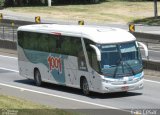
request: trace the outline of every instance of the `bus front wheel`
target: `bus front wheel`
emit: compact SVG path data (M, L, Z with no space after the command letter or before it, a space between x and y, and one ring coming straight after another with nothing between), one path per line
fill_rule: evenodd
M37 68L34 72L34 78L36 86L41 86L42 84L41 75L38 69Z
M89 95L90 91L89 93L89 86L87 81L86 78L83 78L82 83L82 90L84 95Z

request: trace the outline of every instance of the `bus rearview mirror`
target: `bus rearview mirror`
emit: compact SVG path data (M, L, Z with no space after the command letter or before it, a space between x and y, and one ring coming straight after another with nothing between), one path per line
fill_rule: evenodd
M95 51L97 56L97 60L100 61L101 61L101 53L99 49L94 45L90 44L90 48L91 46Z
M140 42L136 42L141 46L142 46L145 52L145 55L148 60L148 48L147 47L144 43Z

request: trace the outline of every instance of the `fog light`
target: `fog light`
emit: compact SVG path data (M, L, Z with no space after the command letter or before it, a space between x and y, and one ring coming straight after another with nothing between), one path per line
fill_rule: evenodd
M143 88L143 84L141 84L140 83L139 88Z
M109 83L113 82L112 81L106 80L107 79L102 79L102 82Z
M110 91L108 87L105 87L106 91L109 92Z

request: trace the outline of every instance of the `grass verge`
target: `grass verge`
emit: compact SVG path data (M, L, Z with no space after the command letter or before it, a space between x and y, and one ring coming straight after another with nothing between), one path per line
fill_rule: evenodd
M10 114L19 115L75 115L75 113L73 113L67 112L63 110L57 109L42 105L37 104L24 100L13 97L2 95L0 95L0 114L2 114L6 115L7 112L10 115Z
M153 26L160 26L160 16L158 17L154 18L156 17L151 17L140 19L134 20L133 23L140 24L148 25Z
M33 16L39 15L43 18L52 19L70 20L71 21L85 20L87 22L92 22L96 23L98 22L102 23L106 22L113 23L123 23L134 22L138 22L139 19L144 19L148 17L152 17L154 15L154 11L153 2L136 2L122 1L118 1L108 0L108 1L100 3L101 4L95 4L75 5L61 5L49 7L41 6L43 7L16 7L4 9L5 10L7 10L20 13L24 13L27 15L35 15ZM160 4L158 4L158 9L160 9Z

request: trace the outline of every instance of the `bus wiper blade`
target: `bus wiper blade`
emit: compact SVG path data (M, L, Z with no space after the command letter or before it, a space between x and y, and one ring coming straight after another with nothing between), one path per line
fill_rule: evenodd
M128 66L130 69L133 75L135 75L135 73L132 67L126 62L123 63Z
M116 67L115 71L114 72L113 78L116 78L116 74L118 70L119 65L123 64L122 63L122 61L123 60L119 59L116 64L117 64Z
M116 64L118 67L121 63L122 65L122 60L120 58L116 63Z

